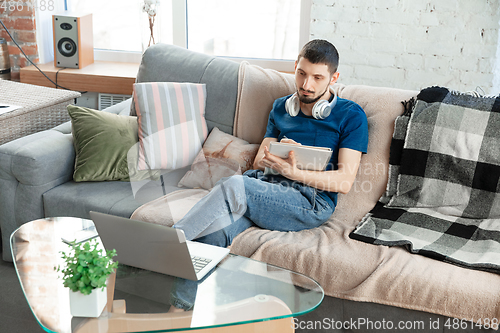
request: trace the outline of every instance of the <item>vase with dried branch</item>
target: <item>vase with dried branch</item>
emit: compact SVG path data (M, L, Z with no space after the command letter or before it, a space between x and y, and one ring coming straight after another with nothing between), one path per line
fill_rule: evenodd
M147 47L144 41L144 49L159 42L159 28L160 30L158 19L157 21L158 15L158 7L160 4L160 0L144 0L142 7L142 11L146 13L148 17L148 26L149 24ZM156 41L155 39L156 36Z

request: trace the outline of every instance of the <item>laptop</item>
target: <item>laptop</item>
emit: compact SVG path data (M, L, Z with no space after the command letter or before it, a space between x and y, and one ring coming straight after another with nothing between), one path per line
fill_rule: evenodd
M151 223L91 211L90 215L96 227L97 231L106 250L116 249L117 253L116 259L119 263L169 275L196 281L201 279L229 253L229 249L202 243L186 240L183 230Z

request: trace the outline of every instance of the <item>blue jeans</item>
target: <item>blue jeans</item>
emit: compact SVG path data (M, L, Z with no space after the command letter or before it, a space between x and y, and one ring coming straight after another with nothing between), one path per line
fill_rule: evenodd
M325 199L317 193L318 189L294 182L282 176L265 176L261 170L250 170L241 175L234 176L221 179L207 196L201 199L174 227L183 230L188 240L195 239L200 242L223 247L229 246L237 235L252 226L257 226L268 230L287 231L298 231L317 227L324 223L330 217L334 210ZM182 279L178 279L171 293L171 301L174 306L186 309L193 305L196 292L196 282Z

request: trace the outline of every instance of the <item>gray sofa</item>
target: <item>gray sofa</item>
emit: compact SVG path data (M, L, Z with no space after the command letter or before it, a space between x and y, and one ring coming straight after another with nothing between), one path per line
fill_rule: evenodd
M140 205L164 193L148 191L148 196L134 195L129 182L87 182L77 183L72 180L75 154L71 132L71 124L68 122L49 130L21 138L0 147L0 220L3 248L3 260L12 261L9 245L9 236L18 227L24 223L38 218L60 216L70 216L88 218L91 210L129 217ZM144 56L137 79L140 82L168 81L177 82L198 82L207 84L206 118L209 130L215 126L228 133L232 133L237 92L238 63L236 63L189 52L179 48L160 46L149 50ZM177 189L177 183L186 171L182 169L177 172L168 174L166 193ZM131 99L104 110L115 114L130 115Z
M336 84L334 88L340 97L351 99L362 106L368 117L370 137L368 152L363 158L356 182L349 194L340 196L337 209L328 222L318 228L295 233L285 233L251 228L237 237L231 248L232 252L300 272L312 277L320 283L329 297L324 300L325 307L316 314L332 317L350 308L351 317L361 308L334 302L338 299L376 303L458 318L500 318L500 276L490 273L470 270L421 256L411 254L403 248L377 246L353 240L347 237L363 216L372 208L386 188L390 144L395 118L403 112L402 102L416 95L416 91ZM0 222L3 244L3 259L10 262L9 236L17 227L29 221L45 217L66 216L88 218L91 210L128 217L140 206L167 193L179 190L176 184L188 169L180 169L165 175L164 186L160 187L158 182L151 181L136 192L129 182L73 182L72 177L75 158L70 123L66 123L52 129L27 136L0 146ZM264 134L268 115L274 100L295 91L293 75L263 69L244 62L240 64L230 61L193 52L173 46L160 44L149 48L144 54L137 78L137 82L186 82L205 83L207 88L206 117L209 130L214 127L253 143L260 143ZM115 114L130 115L131 99L104 110ZM382 317L389 318L392 307L374 310Z

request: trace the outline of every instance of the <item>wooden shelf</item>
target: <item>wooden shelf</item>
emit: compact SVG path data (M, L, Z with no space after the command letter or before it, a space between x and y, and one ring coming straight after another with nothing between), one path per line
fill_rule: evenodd
M97 61L81 69L62 69L54 66L53 62L38 65L39 68L50 78L55 82L57 71L57 84L71 90L80 91L87 91L103 93L132 95L132 89L139 67L139 63L124 63ZM47 80L34 66L31 66L20 69L20 82L25 83L49 87L55 87L55 85Z

